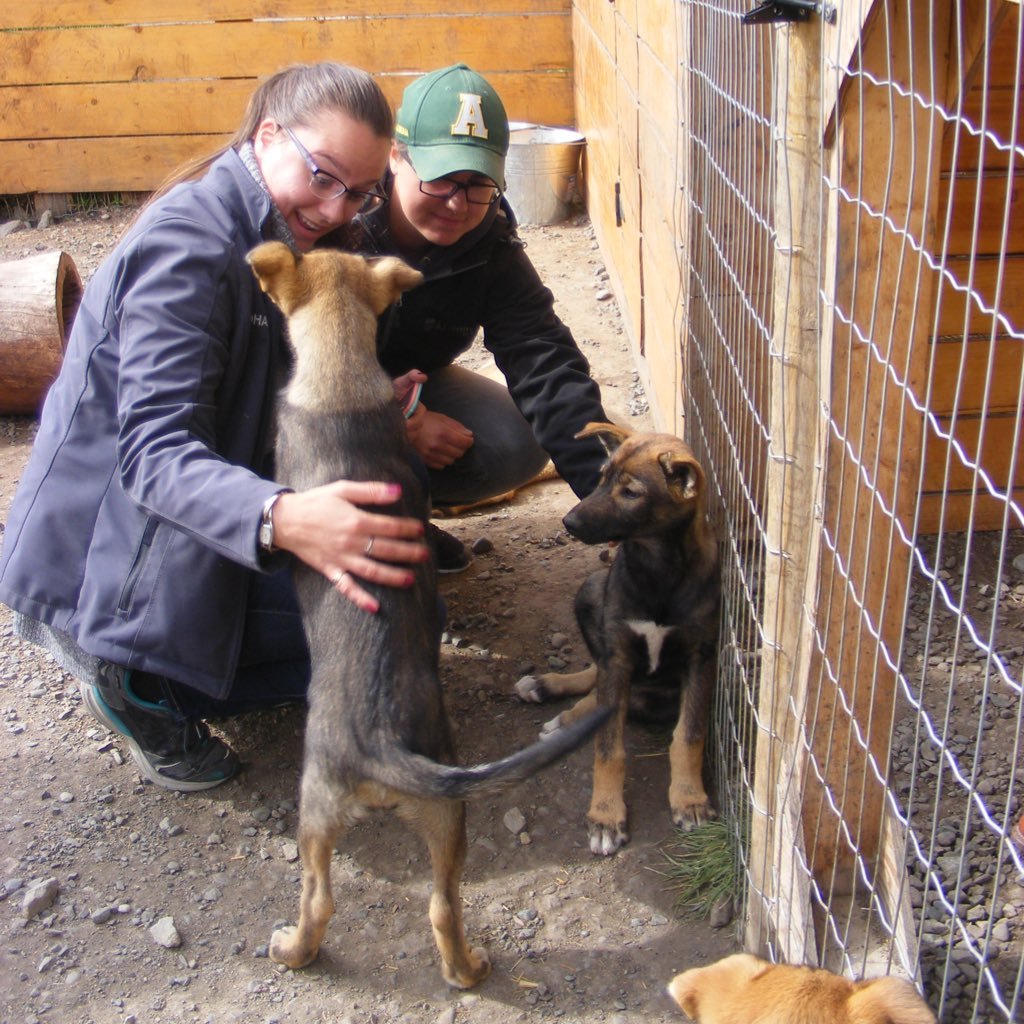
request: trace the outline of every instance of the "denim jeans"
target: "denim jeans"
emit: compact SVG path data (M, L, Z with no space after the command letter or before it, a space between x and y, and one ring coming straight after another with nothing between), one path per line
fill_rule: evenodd
M449 366L431 372L422 392L422 403L431 411L442 413L461 423L474 433L474 444L451 465L441 470L429 470L430 491L435 506L467 504L505 493L527 483L542 470L549 456L538 444L528 423L519 411L505 386L460 366Z

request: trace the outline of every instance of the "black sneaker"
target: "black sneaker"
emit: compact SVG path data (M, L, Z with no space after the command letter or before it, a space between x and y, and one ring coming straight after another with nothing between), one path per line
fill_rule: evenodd
M442 530L432 523L428 523L426 535L427 541L432 547L435 553L438 572L451 574L462 572L469 566L473 559L471 551L456 537Z
M157 785L176 791L195 791L213 788L234 776L240 768L238 757L223 741L211 735L205 723L187 718L178 710L170 683L161 677L145 674L146 683L155 687L160 695L158 702L137 696L132 690L132 672L112 663L102 662L93 684L79 682L82 698L90 713L106 727L125 736L133 757L144 776Z

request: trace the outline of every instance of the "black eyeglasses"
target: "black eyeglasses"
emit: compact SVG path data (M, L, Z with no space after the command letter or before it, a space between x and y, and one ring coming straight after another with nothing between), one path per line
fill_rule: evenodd
M431 181L419 181L419 190L430 197L447 200L453 197L461 190L465 192L467 202L472 204L489 206L496 202L501 194L501 190L493 184L484 184L476 181L458 182L448 178L439 178Z
M361 191L350 188L340 179L319 167L308 150L299 140L290 129L282 125L283 129L298 150L311 174L309 185L311 192L320 199L329 200L345 196L347 201L358 205L360 212L366 212L379 206L387 197L378 185L373 191Z

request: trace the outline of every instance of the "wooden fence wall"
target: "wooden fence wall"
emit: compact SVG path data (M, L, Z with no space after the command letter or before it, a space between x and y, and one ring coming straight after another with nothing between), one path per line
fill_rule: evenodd
M0 6L0 195L152 190L178 163L216 148L234 130L257 79L288 63L334 59L372 71L396 106L405 85L423 72L461 60L486 76L501 93L511 119L558 125L573 125L571 0L379 0L371 6L358 0L169 0L159 4L146 0L23 0Z
M601 248L608 260L622 312L638 355L640 370L658 423L666 429L681 431L682 327L682 291L685 279L686 228L683 207L687 83L678 71L685 27L677 0L574 0L573 41L576 70L576 109L578 129L586 136L587 205Z

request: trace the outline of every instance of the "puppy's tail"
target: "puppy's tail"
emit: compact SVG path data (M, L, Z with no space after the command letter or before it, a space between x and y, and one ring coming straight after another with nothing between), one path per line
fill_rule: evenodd
M587 741L612 715L613 707L599 708L572 725L556 731L546 738L500 760L469 767L444 765L403 749L392 752L373 774L377 780L397 790L419 796L463 800L497 793L529 777L567 755Z

